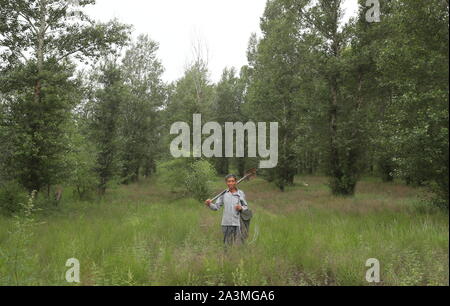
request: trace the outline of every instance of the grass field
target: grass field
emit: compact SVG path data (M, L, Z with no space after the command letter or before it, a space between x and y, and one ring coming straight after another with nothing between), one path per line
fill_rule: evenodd
M66 193L60 208L49 213L39 213L31 223L0 216L0 285L65 285L66 261L70 258L77 258L81 264L81 285L343 285L369 285L365 279L367 258L377 258L381 264L381 285L449 285L449 226L447 214L427 208L420 202L419 191L396 183L385 184L373 179L365 179L360 184L355 198L338 198L330 196L325 177L298 177L296 186L283 193L261 179L246 183L242 187L255 214L252 224L250 244L224 252L220 224L221 214L206 209L203 204L171 192L155 179L111 190L102 201L94 203L75 201ZM224 189L222 180L218 177L215 183L216 190Z

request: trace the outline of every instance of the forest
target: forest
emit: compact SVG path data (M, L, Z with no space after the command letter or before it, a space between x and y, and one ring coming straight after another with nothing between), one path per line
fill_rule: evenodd
M201 41L194 41L189 52L194 55L180 79L169 83L163 80L164 67L158 55L160 44L147 33L134 33L133 26L114 20L98 22L82 10L95 4L95 0L0 0L0 284L64 284L65 261L73 256L81 260L83 285L104 284L299 285L364 284L364 263L377 249L385 262L384 285L448 284L449 132L449 0L400 0L380 1L380 21L369 20L366 0L360 0L358 14L344 22L343 0L268 0L260 24L261 33L248 37L247 64L242 67L225 67L218 83L211 80L207 53ZM230 122L278 122L278 160L277 167L259 170L257 180L242 184L259 215L251 234L258 238L244 263L209 260L221 246L207 243L219 239L213 228L220 223L202 207L202 202L224 188L223 177L231 172L242 177L248 169L258 167L261 158L237 155L225 157L199 157L190 151L186 158L176 158L170 153L171 127L176 121L194 125L195 114L201 114L203 122L217 122L223 127ZM282 255L276 250L286 250L286 257L276 265L269 260ZM155 262L143 267L140 256L155 258ZM335 254L321 263L315 261L323 254ZM194 265L198 253L211 255ZM361 267L353 267L352 260L361 260ZM267 266L257 267L259 260L267 260ZM135 252L126 250L135 242ZM185 260L173 255L181 251ZM159 235L145 236L147 230ZM374 245L366 246L367 240L374 241ZM164 231L170 223L174 230Z

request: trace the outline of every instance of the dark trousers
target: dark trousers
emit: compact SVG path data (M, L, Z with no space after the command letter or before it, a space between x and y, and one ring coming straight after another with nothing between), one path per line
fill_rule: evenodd
M227 245L231 245L243 243L243 239L240 228L239 226L222 226L222 230L224 235L224 244Z

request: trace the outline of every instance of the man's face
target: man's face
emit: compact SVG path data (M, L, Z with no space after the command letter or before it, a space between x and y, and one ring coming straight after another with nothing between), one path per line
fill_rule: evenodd
M236 179L234 178L230 178L226 180L226 183L229 189L231 190L236 189Z

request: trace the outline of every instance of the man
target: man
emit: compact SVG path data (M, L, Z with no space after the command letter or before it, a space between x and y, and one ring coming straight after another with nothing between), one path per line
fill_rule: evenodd
M210 199L204 202L211 210L218 211L223 205L224 209L222 220L222 229L224 236L224 241L225 245L231 245L237 242L242 243L244 239L242 235L240 213L244 211L248 210L248 205L243 191L237 189L237 177L234 175L229 175L225 178L228 189L216 202L214 205Z

